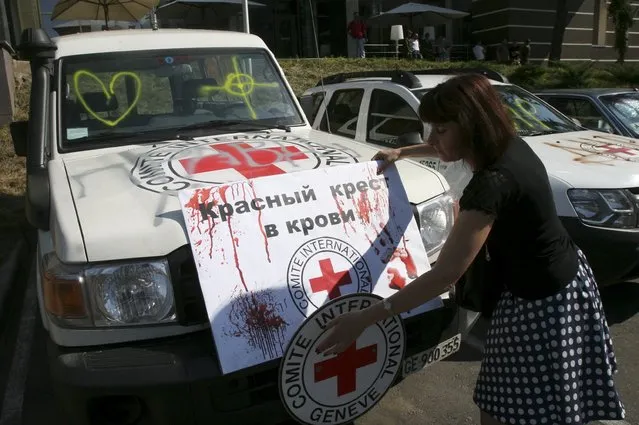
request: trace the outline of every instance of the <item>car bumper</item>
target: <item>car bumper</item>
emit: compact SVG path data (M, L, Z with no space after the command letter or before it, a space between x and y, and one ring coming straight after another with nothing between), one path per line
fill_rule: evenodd
M71 350L56 345L49 339L48 350L52 382L57 403L64 415L60 423L81 425L96 424L102 425L119 424L153 425L226 423L263 425L287 423L291 420L280 401L277 380L279 360L227 375L221 375L211 334L208 330L185 336L115 347L96 347L89 350ZM420 352L455 334L457 330L455 308L450 300L445 307L405 321L407 334L407 356Z
M603 286L639 278L639 231L633 230L617 230L596 228L585 225L577 218L567 218L563 217L562 222L574 241L585 254L593 270L599 285Z

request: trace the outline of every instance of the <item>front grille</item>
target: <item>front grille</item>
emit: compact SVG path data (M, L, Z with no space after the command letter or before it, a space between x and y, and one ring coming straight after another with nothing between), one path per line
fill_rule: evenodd
M189 246L186 245L169 254L168 258L176 304L176 311L179 323L184 326L206 323L208 318L195 263Z

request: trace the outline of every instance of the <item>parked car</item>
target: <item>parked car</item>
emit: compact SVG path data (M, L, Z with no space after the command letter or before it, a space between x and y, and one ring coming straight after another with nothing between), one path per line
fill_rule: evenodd
M257 35L224 31L167 29L92 32L50 39L43 29L26 29L18 50L22 59L30 61L32 72L31 103L28 121L13 122L11 128L16 154L26 156L27 172L26 212L29 221L37 230L37 252L31 285L37 285L40 316L46 335L47 353L55 396L64 424L276 424L290 421L277 390L279 359L223 376L177 196L180 189L210 186L245 179L243 172L258 166L261 175L369 161L378 147L312 129L273 54ZM438 172L414 161L397 164L430 259L434 263L452 225L454 213L448 184ZM460 332L456 304L444 294L444 306L406 319L406 359L412 359L410 370L417 370L414 357ZM249 162L241 156L271 144L296 151L297 168L278 169L271 154ZM185 160L198 162L193 168L182 165ZM439 216L437 226L427 219ZM284 202L296 202L290 193Z
M474 69L433 69L420 71L374 71L338 74L326 77L300 96L301 104L314 128L366 144L377 149L397 147L425 141L431 128L420 121L417 112L421 96L433 87L460 72L479 72L487 76L500 94L512 117L519 135L534 149L546 166L554 194L557 212L570 235L588 256L600 285L607 285L639 277L639 163L639 150L634 139L585 129L528 91L509 83L505 77L493 71ZM421 158L420 162L443 173L458 198L471 176L470 170L461 162L446 164L435 158Z
M536 95L567 116L577 120L585 128L639 139L639 92L635 89L611 88L593 88L591 89L548 89L535 92Z

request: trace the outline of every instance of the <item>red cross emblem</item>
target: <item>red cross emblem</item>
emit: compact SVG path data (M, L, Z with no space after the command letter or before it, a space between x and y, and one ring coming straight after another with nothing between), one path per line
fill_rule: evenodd
M318 277L311 278L309 282L313 293L324 291L329 291L329 299L333 299L339 297L341 294L339 287L348 284L352 283L349 271L348 270L339 272L334 271L332 263L330 259L323 259L319 261L320 270L322 275Z
M201 157L180 159L180 163L190 174L195 175L208 172L230 169L236 170L246 178L253 178L286 173L282 169L275 165L275 162L308 159L307 155L294 146L263 148L255 148L246 143L224 143L208 145L219 153Z
M623 153L631 156L635 156L634 150L633 149L624 147L620 145L608 144L601 146L602 149L605 149L604 154L612 154Z
M334 357L314 364L314 376L315 382L320 382L333 377L337 377L337 394L340 396L347 394L356 390L356 373L359 368L375 363L377 360L377 344L370 345L360 349L356 349L356 342L353 342L348 348Z

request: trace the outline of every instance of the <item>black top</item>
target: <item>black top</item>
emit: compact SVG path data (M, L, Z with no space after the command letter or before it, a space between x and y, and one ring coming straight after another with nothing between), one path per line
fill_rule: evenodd
M460 200L460 210L480 210L496 217L487 241L487 247L491 262L501 281L515 296L526 299L540 299L554 294L562 289L576 277L578 266L577 248L572 241L557 215L547 172L542 162L525 141L516 136L512 141L504 154L493 165L474 173Z

